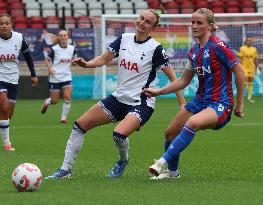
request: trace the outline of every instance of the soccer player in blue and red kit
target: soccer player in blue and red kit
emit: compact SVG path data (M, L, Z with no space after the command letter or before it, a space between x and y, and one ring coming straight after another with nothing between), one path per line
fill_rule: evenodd
M82 146L85 133L95 127L113 122L119 122L114 129L112 136L118 150L119 158L114 166L107 175L111 178L116 178L121 176L128 162L128 154L129 142L128 137L135 131L144 125L150 118L154 110L155 104L155 98L148 98L142 94L142 90L146 87L155 87L156 81L156 74L157 70L162 70L172 83L176 78L175 73L169 63L168 57L160 44L150 36L150 32L156 27L159 21L159 16L155 10L147 9L140 14L135 23L136 29L136 33L125 33L120 36L113 42L109 46L106 52L87 62L81 58L77 58L72 61L83 67L90 68L99 67L108 63L116 57L118 57L118 80L116 90L110 95L93 106L79 118L75 122L69 139L65 151L64 161L60 169L46 178L51 179L66 178L71 176L71 170L78 153ZM186 104L181 92L177 92L178 99L182 108Z
M178 165L180 154L192 141L197 131L207 129L219 129L225 126L230 120L234 104L233 100L232 83L232 73L234 73L237 90L237 104L234 110L235 115L242 118L244 116L243 109L244 85L245 80L244 73L241 66L238 61L237 57L227 44L212 34L218 28L215 24L214 13L210 10L202 7L192 14L192 28L193 36L197 38L198 42L189 52L189 61L186 69L181 78L167 86L160 89L148 88L143 91L149 97L161 95L177 91L186 87L197 73L199 85L195 98L186 104L185 108L180 111L171 122L166 131L165 154L151 166L149 167L149 171L155 175L153 179L176 178L180 177L178 169ZM163 169L168 165L168 170Z

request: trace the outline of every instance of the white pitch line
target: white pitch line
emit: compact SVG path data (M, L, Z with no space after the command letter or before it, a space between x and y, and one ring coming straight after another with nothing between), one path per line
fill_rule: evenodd
M38 126L12 126L11 124L10 128L13 129L65 129L65 128L67 129L71 127L73 126L71 125L65 125L61 126L55 125L48 125L44 126L46 125ZM228 126L263 126L263 122L252 122L250 123L229 123Z
M228 124L231 126L256 126L261 125L259 126L263 125L263 122L258 122L254 123L252 122L250 123L238 123Z
M63 129L67 128L72 127L72 125L56 126L48 125L50 126L12 126L11 124L10 129Z

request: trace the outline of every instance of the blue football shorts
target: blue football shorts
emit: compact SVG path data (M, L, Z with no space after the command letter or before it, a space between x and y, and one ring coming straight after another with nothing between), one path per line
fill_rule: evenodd
M59 91L64 88L68 87L72 87L72 81L67 81L63 82L55 83L49 82L49 91Z
M212 129L216 129L214 130L220 129L223 127L230 121L232 112L232 108L230 108L226 106L220 102L210 102L202 101L196 98L194 98L194 99L187 103L185 107L186 110L190 111L194 114L198 113L207 108L208 107L212 108L217 114L218 118L218 122L215 128Z
M109 115L113 122L122 121L120 120L124 119L127 114L133 114L139 119L140 123L141 127L142 126L149 120L151 116L154 111L154 109L145 105L137 105L135 106L124 104L118 101L113 95L109 95L108 97L98 102L98 103L108 115Z
M8 83L1 81L0 82L0 92L7 92L7 96L9 100L9 102L11 102L15 103L16 101L17 96L18 92L18 84L14 84Z

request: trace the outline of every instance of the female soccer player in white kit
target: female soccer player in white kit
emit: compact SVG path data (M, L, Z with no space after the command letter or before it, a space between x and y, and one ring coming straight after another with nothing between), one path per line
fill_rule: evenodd
M79 118L75 122L69 139L67 144L63 163L62 167L46 179L66 178L71 176L71 172L72 166L82 146L84 139L84 134L89 130L95 127L117 121L120 121L113 131L113 139L118 149L119 157L116 164L108 174L108 177L114 178L121 176L128 162L128 153L129 143L128 136L145 124L151 116L154 110L155 102L155 98L148 98L140 93L145 88L155 86L156 74L157 70L162 70L168 77L171 82L175 80L176 76L161 45L150 36L150 32L156 27L159 21L159 16L155 10L149 9L142 12L135 22L136 29L136 33L125 33L118 37L114 42L110 44L106 52L90 61L86 62L82 58L78 58L73 61L83 67L92 68L99 67L106 64L116 57L118 57L118 78L117 89L110 95L106 98L98 102ZM181 92L177 92L178 99L181 106L185 105L185 101Z
M60 95L60 90L62 90L63 94L64 101L62 109L61 118L60 123L67 123L67 117L71 107L72 87L72 75L70 67L72 63L71 63L76 54L75 49L73 45L68 44L68 33L64 30L60 30L58 37L58 43L52 47L50 52L45 62L48 68L49 74L49 83L50 97L45 100L41 108L41 112L44 114L47 110L48 106L51 104L55 104L58 102Z
M3 143L3 147L5 151L13 151L15 150L10 141L9 134L9 121L13 115L18 91L19 68L18 67L19 60L18 59L19 53L22 52L31 73L31 78L32 86L36 86L38 81L34 68L34 65L29 53L29 48L21 33L16 32L12 31L12 17L7 14L0 14L0 134L2 135Z

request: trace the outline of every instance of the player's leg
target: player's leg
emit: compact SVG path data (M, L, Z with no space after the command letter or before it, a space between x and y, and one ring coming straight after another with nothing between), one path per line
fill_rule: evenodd
M9 99L9 119L11 119L14 113L16 102L14 101L10 101Z
M1 91L0 94L0 131L2 138L3 142L4 150L9 151L13 151L8 148L12 145L11 144L9 136L9 104L7 96L7 92Z
M193 113L185 109L181 109L171 121L165 131L165 140L164 145L165 151L166 151L173 140L181 131L184 125L187 121L193 114ZM157 179L157 180L161 179L172 178L178 178L180 177L178 169L180 156L179 154L175 159L168 163L168 170L164 172L157 177L152 177L152 179Z
M70 84L68 84L62 87L64 103L63 102L61 117L61 123L67 123L67 117L70 111L71 107L72 90L72 83L70 80Z
M214 102L206 105L200 104L196 104L197 109L192 109L188 106L195 114L195 111L202 108L202 106L206 106L207 108L201 111L189 118L179 135L175 138L162 158L153 165L150 168L151 173L158 174L162 171L163 167L170 159L175 158L188 146L194 137L196 131L211 128L216 129L220 129L226 125L231 119L232 108L229 108L220 103Z
M128 114L120 122L115 128L113 134L113 139L118 151L119 157L119 158L114 166L108 174L108 177L114 178L119 177L121 176L125 168L128 163L129 155L128 156L129 145L129 141L128 136L130 136L134 131L139 130L139 128L145 124L150 118L153 112L153 109L144 105L140 105L142 106L127 106L127 110Z
M13 151L15 150L12 145L10 141L9 130L9 120L12 116L13 115L18 91L18 85L16 85L0 82L0 132L2 136L4 146L4 150L9 151Z
M60 96L60 92L61 88L60 83L50 83L49 81L49 87L50 97L45 99L45 100L41 107L41 113L45 114L47 110L49 105L52 104L56 104L58 101Z
M71 176L71 171L74 161L75 161L78 154L82 147L84 140L84 136L87 131L95 127L112 122L112 118L110 117L108 113L106 113L104 108L103 108L98 104L96 104L93 106L74 122L74 124L68 141L66 147L63 164L59 170L53 174L47 177L46 179L50 179L67 178Z
M189 118L179 134L171 143L169 147L165 153L162 158L161 158L153 165L149 168L149 170L152 174L159 175L162 171L165 165L179 156L182 151L190 144L194 137L197 131L200 130L212 128L215 128L217 124L218 120L218 116L216 111L212 108L209 107L205 109Z

